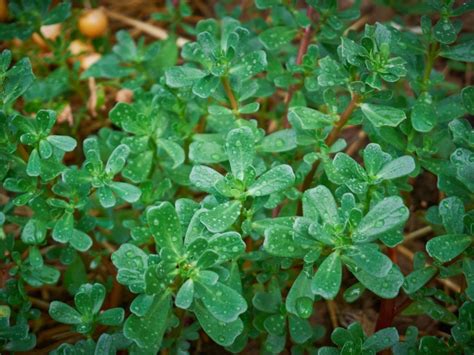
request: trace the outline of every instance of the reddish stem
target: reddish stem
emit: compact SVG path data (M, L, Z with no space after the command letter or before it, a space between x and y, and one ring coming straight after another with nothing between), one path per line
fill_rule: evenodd
M304 54L306 53L311 40L311 36L312 30L310 23L304 30L300 43L295 64L297 65L301 65L303 58ZM284 102L286 106L286 112L284 116L283 125L285 129L290 127L287 115L288 107L293 95L295 88L294 86L291 86L288 91L286 96ZM312 7L308 6L307 11L307 17L311 20L314 10Z

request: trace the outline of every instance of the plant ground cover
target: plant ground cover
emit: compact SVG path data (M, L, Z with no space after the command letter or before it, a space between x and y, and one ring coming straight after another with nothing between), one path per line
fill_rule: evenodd
M275 353L332 355L337 354L474 354L474 133L471 125L474 109L473 65L474 60L473 1L245 0L130 2L96 1L0 0L0 353L100 354Z

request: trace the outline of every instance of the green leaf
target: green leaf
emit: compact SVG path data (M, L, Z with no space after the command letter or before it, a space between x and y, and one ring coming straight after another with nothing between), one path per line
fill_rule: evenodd
M448 44L452 43L456 40L457 36L457 32L454 26L448 18L441 18L436 24L433 28L433 34L436 40L443 44Z
M97 318L97 322L103 325L113 326L117 326L121 324L123 322L124 316L124 310L121 308L113 308L105 311L99 314Z
M309 321L290 314L288 318L289 322L289 329L291 337L296 344L302 344L309 340L313 335L313 328Z
M63 243L67 243L69 240L73 232L74 222L74 218L72 213L65 212L61 217L56 223L53 229L52 236L54 240Z
M130 154L130 149L126 144L121 144L115 148L111 154L108 160L105 168L105 172L111 176L118 174L124 167L129 154Z
M210 193L216 192L215 187L217 183L224 180L224 177L219 173L213 169L205 166L199 165L195 165L192 169L189 177L192 184L201 190Z
M70 245L75 249L83 252L89 250L93 243L92 239L85 233L77 229L74 229L71 236L70 235L69 241Z
M102 186L97 189L97 192L99 199L100 204L105 208L109 208L114 206L116 203L116 199L110 186Z
M169 292L165 292L160 295L156 295L151 306L143 317L138 317L137 315L133 314L128 317L124 324L123 331L125 337L133 341L141 348L145 348L156 353L160 349L163 337L168 325L168 319L171 308L171 296Z
M218 282L213 285L207 284L200 282L195 282L195 290L206 308L217 320L227 323L237 320L240 314L244 313L247 309L247 304L244 298L235 290L219 282Z
M145 285L144 276L145 272L148 267L148 257L146 253L135 245L129 244L122 244L119 249L112 254L111 258L112 262L118 270L117 281L120 283L129 287L131 291L136 293L140 292L144 292Z
M190 67L180 66L178 67L174 67L170 68L165 71L166 84L171 87L176 88L188 87L191 86L200 79L206 76L205 72L199 69L194 68Z
M295 149L297 145L296 140L296 135L294 130L290 129L276 131L269 135L265 136L258 147L259 150L265 152L282 152L289 151Z
M194 307L194 312L200 324L206 333L218 344L222 346L230 346L235 340L242 332L244 328L242 322L239 318L232 322L225 323L220 321L213 316L205 307L198 303Z
M402 121L406 119L405 111L388 106L377 105L373 104L363 103L360 106L363 113L368 120L376 127L381 127L385 126L394 127L398 126Z
M461 92L462 99L464 106L466 109L466 111L472 115L474 114L474 86L469 86L462 89L462 94Z
M344 255L348 256L354 263L358 267L370 274L377 277L381 277L386 276L392 267L392 263L390 259L384 254L380 252L377 245L371 244L352 245L349 249L345 251Z
M334 122L334 117L316 110L307 107L301 106L294 106L289 109L288 116L289 121L291 122L293 126L301 127L302 129L307 130L318 129L326 127Z
M321 71L317 78L319 85L324 87L341 86L346 85L349 80L349 76L347 72L342 65L333 59L328 56L326 56L319 61Z
M253 134L250 128L246 127L231 130L227 135L225 147L231 167L232 175L243 182L245 176L245 172L252 163L255 155L254 140Z
M28 58L23 58L17 62L14 66L3 75L2 85L2 89L0 93L1 100L2 100L4 105L8 105L12 103L25 92L35 79L32 69L30 61Z
M267 317L264 322L264 327L265 329L270 335L281 336L285 334L286 320L286 319L283 315L279 314L274 314Z
M370 350L376 353L385 349L391 348L393 346L399 341L399 337L397 329L393 327L388 327L390 328L385 328L378 331L371 336L366 339L363 344L363 350Z
M339 291L341 285L342 277L342 265L340 257L337 252L333 252L333 253L326 257L319 267L314 276L311 283L311 288L313 293L321 296L326 299L331 299L335 298Z
M75 149L76 145L77 145L76 140L71 137L65 136L56 135L52 135L47 137L48 142L50 143L57 148L63 151L68 152L69 152Z
M39 154L37 149L33 149L30 154L27 165L26 172L29 176L39 176L41 172L41 162Z
M305 253L303 249L295 242L293 238L294 234L292 229L285 227L280 227L276 226L265 229L265 239L263 245L264 250L270 254L277 256L284 257L291 257L295 258L302 257Z
M401 287L404 281L403 275L400 271L397 266L393 265L391 269L387 275L383 277L376 277L370 274L363 270L351 270L354 275L364 286L377 295L383 298L390 299L395 297L398 295L400 287Z
M306 270L302 270L297 277L293 283L289 292L286 298L285 305L288 312L298 316L305 319L310 317L313 311L313 306L314 296L311 289L311 278L309 274Z
M232 67L229 71L230 75L237 77L241 80L243 80L253 76L265 70L267 66L267 62L266 53L262 50L258 50L249 53L239 59L238 64Z
M413 126L416 131L425 133L431 131L437 123L437 117L436 108L434 104L431 95L424 93L420 95L412 109L411 116L411 121Z
M391 196L384 199L375 205L362 219L358 225L352 239L357 243L364 243L374 241L382 234L402 227L409 217L409 209L403 204L403 200L397 196Z
M222 162L228 160L228 157L226 153L222 144L218 142L212 141L196 141L191 143L189 149L189 158L194 162L204 164L213 164Z
M237 219L240 215L242 205L240 201L235 200L233 201L229 201L219 205L210 210L203 212L200 216L200 221L206 226L208 230L214 233L222 232L229 228Z
M324 185L320 185L312 189L306 190L304 193L307 209L310 202L324 223L333 226L335 226L340 223L340 219L338 214L336 202L330 190Z
M464 205L461 199L455 196L443 199L439 205L438 211L441 218L444 226L448 234L462 234L464 230L464 218L465 212Z
M182 284L176 296L175 301L175 305L180 308L184 309L188 309L191 305L193 301L194 297L194 284L192 279L188 279L187 281Z
M447 234L430 239L426 245L426 249L429 255L434 258L441 263L445 263L450 261L462 253L466 249L470 246L472 241L472 237L467 235L461 234Z
M279 165L261 175L247 190L247 194L251 196L256 196L256 197L269 195L275 192L281 191L293 185L295 180L295 176L292 169L290 165Z
M177 256L181 256L183 252L183 231L178 216L174 207L170 202L162 202L160 205L152 207L147 210L146 217L156 243L159 248L166 248L172 251Z
M271 50L275 50L291 42L297 33L297 29L289 27L281 26L274 26L260 33L259 38L262 43L266 49Z
M113 192L122 199L130 203L133 203L138 201L141 195L141 190L137 187L133 185L128 183L118 182L114 181L109 185Z
M439 54L442 57L450 59L457 61L468 62L474 62L474 40L471 39L454 46L447 46L443 47Z
M219 255L221 261L233 259L245 252L245 248L246 246L239 233L235 232L225 232L227 233L217 234L213 236L209 239L209 247Z
M49 315L55 320L61 323L68 324L82 324L82 319L81 314L77 312L74 308L62 302L58 301L52 301L49 306Z
M81 314L86 315L93 315L97 314L100 310L104 301L106 293L105 288L102 284L96 283L94 284L83 284L79 289L74 298L75 303L76 307Z
M403 286L404 291L408 294L413 294L421 288L437 274L437 270L434 266L428 266L423 268L415 270L407 276L406 276L404 281Z
M219 77L210 74L200 79L194 84L193 89L193 93L198 96L202 98L207 98L213 94L217 88L219 84Z
M411 173L415 170L415 163L414 159L410 156L402 156L391 161L383 166L381 170L377 174L377 178L383 180L390 180L398 178L407 175Z

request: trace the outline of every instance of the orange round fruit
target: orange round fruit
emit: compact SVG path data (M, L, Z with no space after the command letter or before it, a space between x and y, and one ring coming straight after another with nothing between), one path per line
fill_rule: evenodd
M93 9L86 12L81 16L78 23L79 31L87 37L92 38L96 38L102 36L106 33L108 26L108 20L104 10L100 9Z
M8 4L7 0L0 0L0 22L3 22L7 20L8 18Z

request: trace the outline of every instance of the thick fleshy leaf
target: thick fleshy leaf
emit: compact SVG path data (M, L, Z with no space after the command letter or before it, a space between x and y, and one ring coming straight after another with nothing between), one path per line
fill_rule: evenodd
M251 196L256 196L256 197L269 195L275 192L281 191L293 185L295 180L295 176L292 169L290 165L279 165L266 172L259 177L247 190L247 194Z
M191 86L200 79L206 76L206 73L202 70L190 67L181 66L179 67L174 67L170 68L165 72L166 84L172 87L176 88L187 87Z
M368 289L377 295L383 298L390 299L395 297L398 295L400 287L401 287L404 281L403 275L400 271L397 266L393 265L387 275L383 277L376 277L372 275L361 269L357 271L354 270L352 271L355 277Z
M277 256L284 257L302 257L306 252L294 241L293 236L294 234L292 228L274 226L276 227L270 227L265 230L265 238L263 246L264 250L270 254Z
M362 111L367 118L374 126L379 127L385 126L394 127L398 126L402 121L406 119L406 116L404 111L390 106L386 106L364 103L360 105Z
M171 308L171 295L167 292L165 292L155 298L147 313L143 317L139 317L134 314L130 315L124 323L123 332L125 337L133 341L141 348L145 348L155 352L157 352L161 346L162 340L168 324L168 319Z
M455 196L454 196L443 199L439 205L439 214L443 222L443 224L448 234L462 234L464 230L464 216L465 212L464 205L461 199Z
M160 205L149 208L146 213L147 221L156 243L159 248L167 248L172 251L177 256L181 256L183 252L183 231L178 216L174 207L170 202L162 202Z
M229 71L230 74L237 77L242 80L253 76L265 70L267 65L267 61L266 54L263 50L257 50L247 54L239 60L238 64L232 67Z
M284 45L290 43L292 39L293 39L297 32L296 28L281 26L276 26L264 31L260 33L259 38L262 43L266 48L270 50L274 50L278 49Z
M114 308L106 310L104 312L100 313L97 319L98 322L103 325L116 326L120 325L123 321L125 312L123 308Z
M208 211L204 212L200 215L200 221L206 226L208 230L214 233L222 232L229 228L237 219L240 215L240 213L242 206L241 201L229 201L219 205Z
M100 204L105 208L113 207L116 203L116 199L113 193L111 188L108 186L102 186L97 189L97 193L99 198Z
M462 100L466 111L472 115L474 114L474 86L467 86L469 87L465 87L462 91Z
M308 204L310 200L312 205L316 209L320 217L324 223L334 226L340 223L336 202L330 190L324 185L320 185L312 189L306 190L304 194Z
M242 254L245 250L245 244L240 234L236 232L225 232L227 233L217 234L213 236L209 239L209 247L216 252L219 256L220 261L233 259L237 257Z
M321 296L326 299L333 299L338 293L341 285L342 277L342 265L340 257L337 252L333 252L322 262L312 280L311 284L311 288L313 293Z
M41 162L39 154L37 149L33 149L30 154L27 165L26 172L29 176L39 176L41 172Z
M239 180L244 180L244 175L246 170L252 163L255 155L254 140L253 134L250 128L246 127L231 130L228 134L226 140L226 150L231 167L232 174Z
M206 192L211 193L215 192L215 187L218 182L223 180L225 178L221 174L214 170L208 167L200 165L195 165L191 171L190 178L191 183L199 189Z
M175 301L175 305L180 308L184 309L188 309L191 305L193 301L194 297L194 283L192 279L188 279L187 281L182 284L176 296Z
M415 270L407 276L405 278L403 286L404 291L408 294L411 294L417 291L422 287L436 275L437 270L434 266L428 266L423 268Z
M393 327L388 327L390 328L385 328L378 331L366 339L363 344L363 350L370 350L376 353L383 350L391 347L399 341L399 337L397 329Z
M403 204L403 200L397 196L392 196L384 199L375 205L362 219L352 237L356 243L363 243L370 242L377 239L382 234L402 227L409 217L409 209Z
M247 310L247 304L244 298L235 290L219 282L213 285L206 284L201 282L195 282L195 289L207 310L218 320L227 323L232 322L238 319L238 316Z
M206 333L218 344L222 346L230 346L235 340L243 331L243 322L238 318L232 322L224 322L220 321L213 316L203 305L197 303L194 307L194 312L200 324Z
M132 292L144 292L145 284L144 278L145 272L148 266L148 257L146 253L135 245L129 244L122 244L119 249L112 254L111 258L112 262L118 270L117 278L118 282L129 287Z
M289 121L295 126L300 128L306 130L318 129L323 128L329 125L334 121L334 117L311 108L306 107L302 106L294 106L289 109L288 116Z
M62 302L58 301L51 301L49 308L49 313L52 318L57 321L61 323L68 324L79 324L82 322L81 315L72 307Z
M66 136L54 135L52 135L47 137L47 141L57 148L63 151L68 152L74 150L77 144L76 140L74 138Z
M377 174L377 178L383 180L390 180L395 179L399 177L404 176L409 174L415 170L415 163L414 159L410 156L402 156L391 161L383 166L381 170Z
M100 310L104 301L106 293L105 288L102 284L97 283L93 284L83 284L75 295L74 299L76 307L81 314L86 315L93 315L97 314Z
M450 261L462 253L466 249L471 245L472 241L472 237L467 235L461 234L447 234L430 239L426 245L426 249L429 255L434 258L438 261L444 263Z
M91 247L93 243L91 238L85 233L77 229L73 229L72 235L70 236L69 241L70 245L75 249L82 252L86 251Z
M124 167L129 154L130 154L130 149L126 144L121 144L114 149L110 156L108 160L105 168L105 172L113 176L120 172Z
M285 130L280 130L268 135L264 137L259 146L258 149L264 152L283 152L291 150L296 148L297 144L296 139L296 135L295 131L291 129Z
M358 244L360 245L355 245L348 249L344 254L350 258L354 263L358 267L370 274L377 277L382 277L387 275L390 270L392 266L392 262L386 255L379 251L378 246L373 244Z
M290 314L288 318L289 324L288 329L289 327L290 334L292 339L295 343L300 344L304 343L310 339L313 334L313 328L309 321Z
M293 283L289 292L286 298L285 305L288 312L298 316L302 318L306 318L310 317L313 311L313 305L314 295L311 289L311 278L308 272L303 269Z
M166 152L167 155L171 160L173 162L172 169L175 169L180 166L184 162L185 158L185 154L183 149L180 145L173 141L166 139L161 138L157 140L157 146L161 149Z
M71 237L73 232L74 222L74 218L72 213L65 212L61 217L56 223L53 229L52 236L54 240L63 243L67 243Z
M118 182L114 181L115 182L111 182L109 186L116 195L122 199L130 203L134 203L134 202L138 201L141 195L141 190L137 187L131 184L122 182Z

